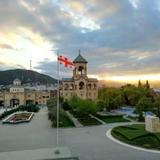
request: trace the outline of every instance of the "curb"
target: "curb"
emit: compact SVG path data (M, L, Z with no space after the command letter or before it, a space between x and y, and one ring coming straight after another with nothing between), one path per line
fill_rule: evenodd
M141 151L144 151L150 153L155 153L160 154L160 151L157 150L147 149L140 147L135 146L127 144L116 139L111 135L111 130L113 129L109 129L106 133L106 135L110 140L114 141L114 142L124 146L127 147Z

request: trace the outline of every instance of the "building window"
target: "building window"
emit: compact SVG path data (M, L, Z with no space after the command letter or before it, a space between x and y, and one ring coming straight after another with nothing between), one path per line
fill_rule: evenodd
M67 90L68 90L69 86L70 85L66 84L65 85L64 89Z
M97 87L96 83L95 85L94 83L94 89L98 88Z
M79 66L78 71L79 76L80 75L84 74L84 67L83 66Z
M74 89L74 85L72 84L70 84L70 90L73 90Z
M88 84L88 89L91 90L92 89L92 85L90 84Z
M85 82L80 82L79 85L79 90L83 90L85 86L84 83Z

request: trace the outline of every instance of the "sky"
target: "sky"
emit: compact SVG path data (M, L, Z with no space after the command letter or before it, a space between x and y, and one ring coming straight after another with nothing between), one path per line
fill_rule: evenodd
M78 50L80 49L83 56L88 62L88 74L92 77L96 77L101 80L108 80L120 82L132 82L140 80L160 81L160 0L74 0L0 0L0 70L4 70L17 68L28 69L30 68L30 60L32 60L32 69L39 72L55 77L56 77L56 56L57 50L61 54L73 60L78 54ZM61 68L61 77L71 76L72 71Z

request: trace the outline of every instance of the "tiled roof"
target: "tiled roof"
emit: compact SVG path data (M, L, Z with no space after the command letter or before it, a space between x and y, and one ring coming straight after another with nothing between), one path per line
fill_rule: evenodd
M71 78L62 78L62 81L73 81L73 79Z
M96 78L88 78L88 81L98 81L98 79Z
M87 63L87 62L80 53L75 60L74 59L73 63Z

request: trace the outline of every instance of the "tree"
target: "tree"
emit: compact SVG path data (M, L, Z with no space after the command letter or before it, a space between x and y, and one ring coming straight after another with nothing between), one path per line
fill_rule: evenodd
M156 110L156 114L159 118L160 116L160 96L156 96L158 97L155 97L155 98L154 106Z
M124 99L122 90L118 88L102 88L101 90L100 88L99 94L100 92L99 99L100 101L101 99L104 103L102 107L104 107L105 105L105 107L109 112L111 109L115 109L118 108L124 104Z
M133 106L137 106L136 105L143 96L150 97L152 97L150 93L151 93L151 90L150 89L145 87L141 85L141 87L137 87L133 85L129 86L124 86L123 88L123 92L125 100L125 104Z
M98 108L95 102L91 100L80 99L80 98L73 96L75 97L73 97L70 99L69 104L73 110L77 112L82 115L89 114L95 114L97 112Z
M70 107L68 100L65 100L62 105L64 110L70 110L71 109L71 105Z
M136 107L137 112L140 113L150 111L153 109L153 101L152 103L151 98L145 97L145 96L141 98L137 104Z
M147 79L145 86L148 90L150 87L149 81Z
M142 87L142 84L140 80L138 82L138 88Z
M72 110L75 110L77 107L78 101L79 103L80 98L76 96L73 96L69 101L69 105L71 106Z
M86 100L80 99L79 100L77 104L77 112L79 112L81 114L95 114L97 111L97 107L95 102L90 100Z
M106 108L106 104L105 101L100 99L101 100L99 100L96 102L97 108L99 111L103 111L104 108Z

